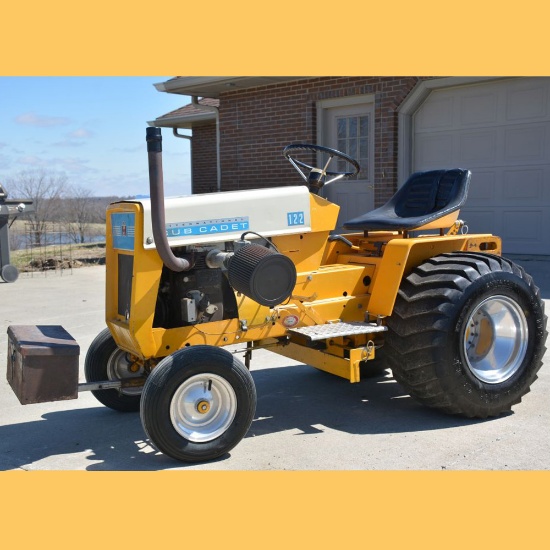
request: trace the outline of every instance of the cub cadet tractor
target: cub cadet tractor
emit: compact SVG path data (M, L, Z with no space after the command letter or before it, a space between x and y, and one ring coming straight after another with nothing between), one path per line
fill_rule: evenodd
M147 128L151 200L122 201L109 206L107 214L106 293L106 328L91 344L85 360L86 383L77 388L91 390L103 405L121 411L140 411L143 428L155 448L182 462L210 460L227 453L246 435L255 413L256 393L249 367L253 350L264 348L357 383L363 373L379 364L391 369L396 380L418 401L447 413L483 419L508 412L529 390L541 366L547 333L543 302L531 277L520 267L501 257L501 239L489 234L467 234L458 212L466 199L471 173L464 169L436 170L414 173L386 205L344 223L353 233L333 234L340 208L317 194L323 186L358 173L360 164L340 151L309 144L288 145L283 152L307 185L225 192L164 199L160 128ZM18 327L11 327L8 375L15 379L25 360L19 357ZM223 347L244 344L244 363ZM39 327L33 327L34 338L40 340ZM328 171L333 158L338 171Z

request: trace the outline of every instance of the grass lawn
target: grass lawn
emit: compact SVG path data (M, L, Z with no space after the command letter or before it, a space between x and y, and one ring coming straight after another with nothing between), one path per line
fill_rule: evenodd
M53 245L44 246L13 251L10 254L10 262L21 271L41 269L51 269L61 265L64 267L79 267L83 265L95 265L104 263L105 259L105 242L93 243Z

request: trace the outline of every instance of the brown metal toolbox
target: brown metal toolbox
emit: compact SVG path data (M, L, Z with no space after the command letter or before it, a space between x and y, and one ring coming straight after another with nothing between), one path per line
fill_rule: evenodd
M79 346L69 333L60 325L13 325L8 327L7 380L21 403L25 404L74 399L78 397Z

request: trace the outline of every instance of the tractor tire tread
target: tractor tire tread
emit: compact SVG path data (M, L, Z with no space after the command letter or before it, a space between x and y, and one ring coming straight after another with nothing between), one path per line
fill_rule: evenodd
M537 371L541 368L545 347L547 318L544 314L544 302L540 297L540 291L522 267L505 258L481 253L456 252L442 254L427 260L415 269L402 283L397 295L394 311L387 321L388 331L384 348L384 356L396 379L417 401L446 413L479 418L499 415L510 410L513 405L519 403L537 377ZM534 358L537 362L518 396L512 396L509 403L492 403L499 401L498 396L483 394L484 404L477 405L455 396L450 396L447 389L451 375L447 372L442 374L438 361L434 359L438 346L444 346L448 333L453 332L457 314L457 305L467 288L481 278L496 272L508 273L524 281L529 288L534 300L542 311L543 329L542 346Z

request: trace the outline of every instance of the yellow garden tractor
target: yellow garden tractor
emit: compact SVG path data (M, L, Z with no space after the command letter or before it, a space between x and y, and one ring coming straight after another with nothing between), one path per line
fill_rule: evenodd
M447 413L481 419L510 411L529 390L542 363L547 333L543 301L531 277L519 266L501 256L501 240L490 234L468 234L458 212L466 200L471 174L465 169L443 169L413 173L387 204L343 224L350 233L334 234L340 208L320 196L321 187L359 173L359 163L339 151L311 144L291 144L284 149L284 155L297 170L306 185L215 193L163 199L161 129L147 128L151 199L122 201L110 205L107 214L106 293L106 329L92 342L85 359L86 382L77 388L91 390L102 404L119 411L140 411L143 427L155 449L181 461L208 461L229 452L246 434L255 415L256 393L249 367L253 350L267 349L356 383L371 369L390 368L395 379L418 401ZM8 379L25 367L17 327L11 327ZM236 350L244 352L243 362L237 357Z

